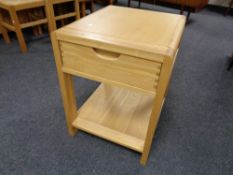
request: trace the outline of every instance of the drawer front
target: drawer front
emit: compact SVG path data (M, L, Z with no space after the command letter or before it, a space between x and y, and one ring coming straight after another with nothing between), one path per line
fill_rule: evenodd
M148 60L140 58L130 56L97 49L80 45L69 43L61 41L60 44L62 58L63 64L63 71L69 73L75 74L94 80L104 82L108 82L130 87L142 90L147 91L155 92L158 82L161 68L161 63L155 62Z

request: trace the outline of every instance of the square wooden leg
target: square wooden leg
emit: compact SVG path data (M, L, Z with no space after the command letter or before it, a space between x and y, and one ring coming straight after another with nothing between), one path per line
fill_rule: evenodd
M168 58L166 58L164 62L164 65L161 71L160 82L157 91L156 96L153 103L153 107L151 115L147 132L145 142L144 147L141 158L140 162L142 165L146 165L151 147L151 146L155 132L160 116L160 115L163 105L165 98L165 97L167 90L167 86L169 83L170 78L171 74L171 67L173 66L173 62L172 59Z
M151 117L149 124L146 138L144 146L144 150L143 150L140 162L142 165L146 165L150 151L151 147L155 132L160 116L161 111L163 106L164 99L155 97L155 100L153 106Z
M76 133L77 129L72 126L73 121L74 121L77 116L76 98L75 97L73 81L72 75L67 74L63 73L60 73L59 79L61 90L64 106L65 113L66 117L66 121L69 134L72 136L74 136Z
M63 72L61 68L62 68L62 62L59 47L58 42L55 38L54 33L52 33L51 38L52 38L52 42L54 53L57 70L60 86L62 97L63 100L65 113L67 126L68 127L68 131L71 136L74 136L77 130L77 129L72 126L72 124L75 119L77 115L77 107L75 95L74 90L73 80L71 75L64 73Z
M17 38L20 46L21 52L25 53L26 51L27 53L27 48L25 40L23 35L22 30L20 26L20 22L17 15L16 11L12 6L10 10L10 14L12 22L12 23L14 26Z

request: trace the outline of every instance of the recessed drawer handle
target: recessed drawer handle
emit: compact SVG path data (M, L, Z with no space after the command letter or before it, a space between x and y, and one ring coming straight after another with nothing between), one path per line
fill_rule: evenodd
M112 61L116 61L120 56L120 54L118 53L113 52L100 49L94 48L93 49L93 50L98 57L105 60Z

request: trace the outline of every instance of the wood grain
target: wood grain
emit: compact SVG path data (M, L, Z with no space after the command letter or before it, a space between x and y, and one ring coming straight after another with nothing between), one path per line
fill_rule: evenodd
M103 82L100 86L91 96L79 110L73 123L74 127L142 153L141 164L145 165L148 159L154 134L157 126L166 95L168 91L168 87L185 24L185 17L180 15L176 15L132 9L120 7L108 6L108 7L86 17L76 22L54 32L54 40L56 44L55 53L56 61L60 61L57 67L59 76L68 74L75 76L79 76L93 80ZM73 94L73 88L67 83L61 83L61 89L62 93L68 94L69 88ZM73 115L70 115L71 111L67 105L68 98L65 98L66 102L64 106L69 113L65 114L67 115L69 128L71 119L73 120Z
M83 76L87 75L87 78L93 77L91 79L99 81L98 76L102 79L108 80L112 82L118 82L128 87L136 88L142 89L149 92L154 93L158 83L161 66L161 63L151 61L126 55L121 54L112 56L108 55L108 56L104 55L107 51L101 53L96 53L93 48L85 47L84 46L61 42L60 45L63 63L63 70L72 70Z
M171 57L175 55L177 46L174 49L174 45L179 45L180 39L177 35L178 33L182 33L184 24L186 19L184 16L150 11L119 7L109 6L88 16L84 19L69 25L68 26L57 31L59 40L63 40L96 48L104 49L108 48L113 51L118 52L120 51L126 54L141 57L147 57L153 61L160 61L164 59L164 55Z
M149 122L149 117L151 113L153 99L154 95L146 95L121 88L103 84L99 86L99 87L79 110L77 119L73 123L74 126L85 131L96 135L114 142L125 146L137 151L142 152L146 134L146 132Z
M56 37L55 33L52 33L51 37L52 41L54 55L55 57L55 61L57 69L58 77L61 90L62 97L66 116L66 121L69 133L71 136L76 135L74 134L78 131L72 126L72 123L76 117L77 106L76 101L74 89L73 80L71 75L69 74L63 73L61 67L62 69L62 62L61 58L59 45L57 39L56 41Z

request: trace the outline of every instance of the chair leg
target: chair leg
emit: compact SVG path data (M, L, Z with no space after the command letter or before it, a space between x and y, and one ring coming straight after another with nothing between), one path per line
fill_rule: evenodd
M184 5L181 5L180 14L183 15L184 11Z
M131 5L131 0L128 0L128 7L132 6Z
M91 0L91 9L90 10L92 14L94 11L94 0Z
M141 0L138 0L138 8L142 7L141 6Z
M27 52L27 48L25 40L21 29L16 29L16 35L20 45L20 49L22 53L26 53Z
M18 41L20 45L21 52L23 53L27 52L27 48L25 40L23 35L22 30L20 26L20 23L15 9L13 7L12 9L11 7L10 12L11 19L15 29L16 35L18 39Z
M229 14L231 7L232 9L233 4L233 0L231 0L231 1L228 8L227 9L225 13L225 16Z
M57 27L54 14L54 10L53 6L52 1L48 0L46 0L45 11L46 16L48 20L48 24L49 32L51 33L57 29Z
M191 12L192 11L188 10L187 18L187 22L189 20L191 13Z
M113 5L113 0L109 0L109 4L112 5ZM117 0L116 0L116 4L117 4Z
M9 37L8 32L4 27L2 27L1 23L0 26L0 30L3 36L3 38L5 42L5 43L9 44L11 42Z
M231 68L233 67L233 53L232 55L232 59L227 69L228 71L232 69Z
M7 29L4 28L1 23L2 19L1 13L0 15L0 30L2 34L3 38L5 42L5 43L9 44L11 42L9 37Z
M86 15L86 6L85 2L81 2L81 9L82 17L85 17Z
M79 0L75 0L75 8L76 16L76 20L80 19L80 7Z

